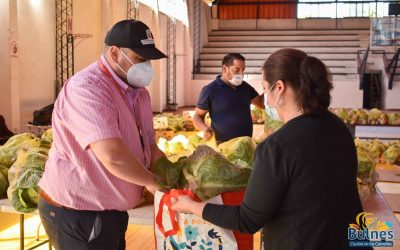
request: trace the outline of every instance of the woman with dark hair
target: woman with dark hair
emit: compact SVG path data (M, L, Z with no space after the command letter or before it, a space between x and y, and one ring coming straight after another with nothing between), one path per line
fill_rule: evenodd
M253 172L250 178L244 199L240 206L226 206L196 202L185 196L180 196L171 207L178 212L191 212L203 217L207 221L219 226L248 233L254 233L263 228L265 248L269 250L288 250L293 249L316 250L330 249L335 250L349 249L348 232L349 224L354 223L362 209L356 183L357 161L356 151L352 136L343 122L328 110L330 104L332 84L329 71L320 60L296 49L281 49L271 55L266 61L262 69L265 94L264 98L266 111L273 119L281 120L285 123L283 127L268 137L257 147Z

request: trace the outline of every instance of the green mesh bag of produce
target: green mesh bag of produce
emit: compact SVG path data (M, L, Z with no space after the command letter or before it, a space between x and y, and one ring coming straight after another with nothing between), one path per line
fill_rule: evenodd
M386 150L383 154L384 159L386 163L393 164L398 161L400 161L400 144L394 144L392 145L386 149Z
M38 194L39 189L38 185L37 185L42 176L44 171L40 169L31 168L22 173L15 184L15 188L13 192L12 191L12 196L11 201L13 206L17 211L26 213L33 212L37 207L39 195Z
M8 178L8 168L4 167L5 166L0 165L0 198L5 197L7 193L8 185L9 187Z
M41 139L44 141L46 141L50 143L51 145L53 140L52 137L53 135L52 128L51 128L47 130L42 134Z
M369 194L375 190L375 186L377 182L377 178L378 176L375 170L375 161L370 152L367 148L361 147L357 147L358 169L358 175L357 173L358 181L358 189L361 199L365 200L364 199L369 196Z
M19 134L12 137L7 141L4 145L0 146L0 164L4 166L9 168L15 161L17 157L17 151L21 149L28 151L31 148L38 147L40 144L40 139L39 139L34 135L30 133L22 133L24 134Z
M47 155L40 152L39 148L35 148L30 151L19 150L17 154L17 158L13 165L9 168L8 175L9 186L7 191L7 195L16 210L22 212L31 212L37 207L37 192L38 188L37 185L44 171L46 160L47 162Z

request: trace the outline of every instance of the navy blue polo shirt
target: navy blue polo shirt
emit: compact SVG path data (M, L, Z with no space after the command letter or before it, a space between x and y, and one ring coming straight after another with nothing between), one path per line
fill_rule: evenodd
M197 107L204 110L208 110L212 121L211 125L215 133L217 141L224 142L237 137L244 136L252 136L253 127L250 108L251 100L259 95L254 88L244 81L242 84L234 88L223 82L220 78L222 76L217 76L215 80L203 88L200 94Z

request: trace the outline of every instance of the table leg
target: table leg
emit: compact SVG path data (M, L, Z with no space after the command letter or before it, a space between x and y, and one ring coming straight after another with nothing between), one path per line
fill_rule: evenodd
M20 216L20 250L24 250L24 214L21 213Z

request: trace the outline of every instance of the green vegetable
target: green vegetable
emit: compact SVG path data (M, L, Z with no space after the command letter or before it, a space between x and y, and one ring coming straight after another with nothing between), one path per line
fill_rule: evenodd
M336 113L336 114L345 124L349 124L350 120L350 117L346 109L344 108L340 108L338 109L337 109L335 113Z
M7 191L7 195L10 200L12 200L12 203L18 205L14 208L20 211L25 212L25 210L20 210L20 204L15 200L16 191L20 189L25 189L36 188L44 170L45 164L47 160L47 155L39 153L38 148L34 148L30 151L26 151L22 150L18 151L18 155L16 160L13 165L9 168L8 175L9 187ZM33 191L29 191L25 190L24 192L18 191L18 198L22 195L25 200L29 200L26 195L34 193ZM23 204L27 201L19 201Z
M35 210L37 206L38 202L38 191L39 189L37 185L43 174L43 170L31 168L26 171L20 176L15 184L15 189L12 193L12 204L14 208L18 211L27 213Z
M389 122L390 125L400 125L400 113L392 112L394 113L390 113L388 114Z
M197 135L194 135L189 137L188 138L188 149L194 151L199 145L207 143L206 142L201 136Z
M383 152L385 151L385 147L383 143L381 143L378 139L377 141L376 139L372 141L369 146L369 150L371 154L371 155L374 159L378 159Z
M256 145L255 141L250 137L244 136L242 137L238 137L225 142L218 145L218 152L227 158L231 163L238 164L244 167L253 168L253 161Z
M188 183L189 188L202 200L206 200L224 192L231 191L243 190L247 185L251 170L250 168L244 168L238 165L233 164L220 154L215 151L211 148L205 145L200 145L192 155L183 161L184 162L183 173Z
M52 128L51 128L47 130L42 134L41 139L50 143L51 144L53 140L53 133Z
M25 133L23 134L19 134L12 137L2 146L0 146L0 164L6 167L10 167L15 161L17 157L17 151L21 150L25 150L26 151L32 148L37 147L40 145L40 139L39 139L34 135L30 133Z
M183 117L179 115L174 115L171 113L163 113L153 117L153 125L155 129L162 130L171 130L175 132L180 131L182 131L183 125Z
M8 168L4 167L5 166L0 165L0 197L2 197L6 196L7 192L7 188L9 187L8 178Z
M370 173L370 172L374 170L375 162L368 149L366 149L362 147L358 147L357 149L358 167L358 174Z
M378 122L378 120L382 112L381 110L374 108L375 109L371 109L368 114L368 123L372 125L376 125Z
M393 164L397 161L400 160L400 146L397 144L395 144L391 146L384 152L383 156L385 160L386 163Z
M178 161L174 163L170 161L165 157L161 157L157 161L152 168L152 171L155 175L158 186L162 189L183 189L186 183L182 181L183 177L182 170L183 166L182 161L184 158L179 159Z

